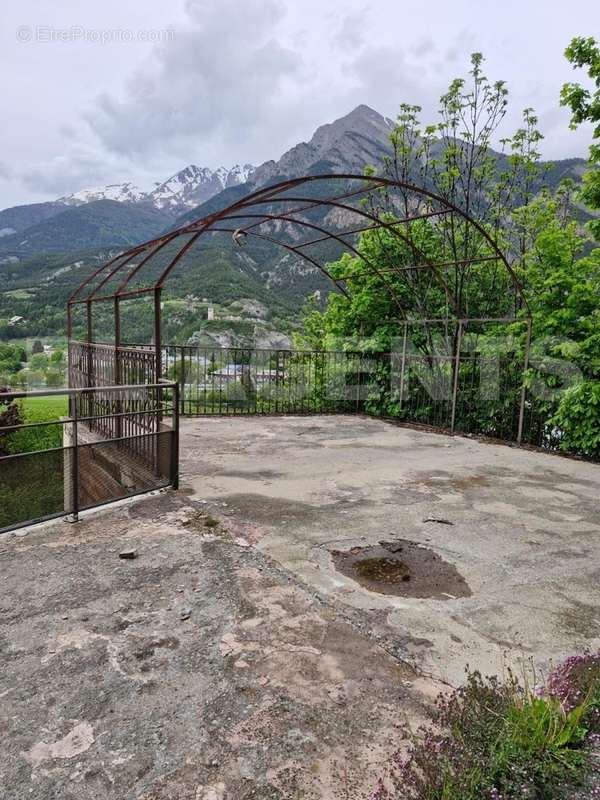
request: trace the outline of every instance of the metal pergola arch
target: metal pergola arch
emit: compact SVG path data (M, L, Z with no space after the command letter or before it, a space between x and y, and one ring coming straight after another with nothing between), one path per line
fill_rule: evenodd
M161 294L166 281L178 264L202 237L214 234L228 234L240 245L248 236L280 246L317 269L330 280L337 291L349 296L352 279L368 275L375 276L393 300L400 320L406 320L413 310L404 306L387 276L402 271L429 272L432 280L444 294L453 319L464 322L470 318L461 316L460 297L444 276L453 268L456 274L474 264L494 263L508 275L516 303L531 329L529 308L521 284L506 257L483 225L446 199L424 188L378 176L350 174L317 174L282 181L251 193L223 209L120 253L97 269L80 284L68 300L67 320L68 338L72 339L72 317L74 306L85 305L87 317L87 344L93 341L92 307L95 303L112 301L114 305L114 345L117 349L122 344L120 305L122 299L151 295L154 299L154 340L157 380L161 378ZM444 220L449 230L459 225L476 232L487 251L482 255L469 254L463 259L446 259L440 262L432 261L420 248L411 235L411 224L426 219L434 221ZM387 231L409 248L414 263L398 266L373 264L357 247L354 237L363 232L378 229ZM319 258L306 252L308 248L326 241L334 242L364 262L360 275L334 276ZM379 214L372 207L383 196L387 197L394 192L410 197L414 211L402 217ZM318 224L306 218L306 213L319 207L360 218L361 224L354 223L347 231L333 224ZM150 284L132 289L132 280L138 280L156 263L154 259L166 248L179 240L184 240ZM298 241L290 237L278 238L271 229L278 225L310 232L312 238ZM342 184L342 190L321 196L306 196L299 190L337 184ZM113 281L119 281L115 291L104 290ZM133 261L141 256L140 263Z

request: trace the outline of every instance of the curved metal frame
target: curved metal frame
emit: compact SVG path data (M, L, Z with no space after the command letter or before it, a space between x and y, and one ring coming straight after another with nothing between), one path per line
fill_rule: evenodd
M459 295L452 291L444 274L445 269L466 267L471 264L490 262L500 264L512 283L518 304L530 321L529 307L520 282L505 256L482 225L455 205L429 190L382 177L351 174L320 174L287 180L255 191L226 208L120 253L98 268L79 285L69 298L67 315L68 339L72 338L72 313L74 305L83 304L87 307L87 342L93 340L92 307L94 303L113 300L115 310L115 347L121 345L120 306L121 299L150 294L154 295L154 344L157 356L157 373L160 369L161 327L161 291L170 274L185 255L204 234L229 233L239 242L240 237L252 236L277 245L307 262L324 274L342 294L349 295L348 281L363 275L375 275L393 300L401 319L406 320L411 310L404 306L386 275L406 271L429 271L433 280L444 294L456 320L460 319ZM446 218L449 214L473 228L487 245L486 255L433 263L410 236L410 223L427 218ZM397 266L373 264L348 238L365 231L378 229L386 230L408 246L415 264ZM365 208L365 201L378 192L389 192L395 189L410 194L427 204L422 212L399 219L378 216ZM359 275L334 276L317 258L304 252L308 246L331 240L362 260L365 268ZM303 213L322 205L362 219L362 224L347 231L315 224L302 217ZM158 253L181 237L186 239L150 286L130 289L132 280L140 275ZM262 224L278 222L314 232L318 237L299 242L276 238L272 231L260 232ZM325 181L329 183L342 182L346 185L343 192L326 197L306 197L289 190ZM121 277L117 290L103 294L104 286ZM280 214L273 206L287 204ZM362 200L361 205L351 205L352 198ZM356 188L347 187L348 182L359 182ZM131 264L137 256L143 256L139 264Z

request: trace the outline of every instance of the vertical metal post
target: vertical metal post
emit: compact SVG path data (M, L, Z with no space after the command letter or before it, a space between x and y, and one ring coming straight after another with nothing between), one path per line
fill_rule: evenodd
M529 367L532 332L532 319L530 316L527 320L527 327L525 351L522 380L522 381L518 427L517 440L517 444L520 446L522 442L524 423L524 419L526 396L526 373Z
M162 357L161 348L162 347L161 340L161 287L154 289L154 339L156 363L156 372L155 379L156 383L160 382L162 376L161 355Z
M171 467L171 484L174 489L179 489L179 406L180 402L179 389L179 385L176 381L173 385L172 427Z
M451 433L455 432L456 413L458 386L460 363L460 355L462 342L463 320L459 320L459 325L457 335L456 347L454 363L453 391L452 402L451 429Z
M86 310L87 332L87 342L91 344L93 337L93 331L92 308L92 304L89 299L86 304Z
M78 434L78 419L77 396L75 394L72 406L72 436L71 447L72 459L71 457L72 474L71 478L72 484L72 490L71 494L72 504L71 516L68 518L70 522L78 522L79 500L79 457Z
M279 413L279 402L280 386L281 364L281 351L278 350L276 353L276 383L275 406L275 413Z
M67 308L67 382L68 388L73 388L73 377L72 372L73 368L72 335L72 308L71 303L68 303ZM72 406L73 402L72 395L69 395L69 415L72 416Z
M181 413L185 413L185 383L186 379L185 358L185 347L181 346L180 372L179 379L179 383L180 389L178 394L179 398L180 406Z
M114 302L114 365L115 383L118 387L123 384L122 375L122 367L120 347L121 341L120 298L115 295ZM123 434L123 419L120 415L123 409L122 398L121 393L117 393L117 397L115 405L116 411L119 416L116 417L116 437L121 438Z
M95 384L94 367L94 357L92 345L93 335L92 303L89 299L86 304L87 338L86 356L87 360L87 388L91 387ZM86 393L84 406L86 416L91 416L91 405L93 401L93 396ZM77 397L74 401L77 402Z
M114 340L115 348L120 347L121 343L121 331L120 308L120 298L117 296L115 296L114 301Z
M399 410L402 410L404 395L405 373L407 342L408 322L404 321L404 327L402 353L399 400Z
M154 290L154 336L155 358L155 383L159 384L162 377L162 353L161 330L161 289L159 287ZM155 389L157 404L157 415L156 426L157 432L160 428L160 423L163 418L160 400L160 389Z

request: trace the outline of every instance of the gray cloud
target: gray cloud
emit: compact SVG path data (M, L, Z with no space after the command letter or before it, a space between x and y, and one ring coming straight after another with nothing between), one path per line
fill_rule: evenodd
M428 51L427 57L408 52L404 53L389 45L367 45L352 59L345 64L345 73L356 81L352 93L354 102L361 102L361 98L369 97L371 105L388 114L395 114L400 104L404 102L420 105L426 109L432 108L440 93L441 84L438 79L432 80L429 74L431 67L431 57L435 55L435 50ZM392 96L394 100L393 106L390 102Z
M302 70L302 55L274 39L274 34L285 13L284 4L275 0L245 0L243 6L236 0L187 0L188 25L177 29L174 45L157 49L152 58L130 78L121 100L105 93L98 98L97 106L85 116L103 145L110 151L129 156L154 154L158 151L178 151L183 157L202 140L209 151L215 138L229 147L246 145L262 135L282 107L286 105L285 94L288 84L299 82Z
M349 14L344 17L340 26L334 35L332 40L335 45L342 50L355 49L359 47L365 43L368 33L369 12L368 8L364 8L354 13Z
M130 180L145 188L192 162L213 167L276 158L299 141L308 140L317 126L343 115L362 102L394 118L402 101L423 106L423 121L437 121L438 98L453 77L467 73L469 52L480 49L487 57L486 72L492 80L506 79L510 90L510 108L502 135L508 135L519 125L521 108L536 107L545 137L541 151L549 158L585 155L590 138L590 129L568 130L568 115L558 104L560 85L574 76L562 53L572 36L582 33L580 21L593 19L595 0L571 0L569 16L548 15L546 0L506 0L503 15L490 0L483 0L474 15L472 0L435 1L426 8L393 0L228 0L148 0L142 5L113 0L81 5L80 0L67 0L42 8L38 0L6 5L0 37L0 68L6 77L2 99L12 112L1 129L0 206L50 198L100 184ZM80 25L94 29L175 29L175 40L156 45L26 44L17 42L15 32L21 24Z

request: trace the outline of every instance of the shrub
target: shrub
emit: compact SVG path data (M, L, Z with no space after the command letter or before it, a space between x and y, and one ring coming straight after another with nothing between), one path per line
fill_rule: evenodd
M551 422L562 430L561 449L592 457L600 457L600 381L586 381L567 391L562 398L557 412Z
M421 727L414 736L409 730L408 754L393 756L390 785L381 780L371 800L532 800L573 800L577 798L600 798L600 775L590 752L600 743L598 735L600 699L600 654L570 658L552 672L545 688L535 693L522 687L511 674L504 682L496 677L483 678L479 672L468 672L466 683L448 696L440 696L433 711L431 724Z
M581 655L570 657L551 672L546 683L546 691L548 695L558 700L566 712L571 711L584 701L588 701L590 710L586 720L586 724L591 733L600 735L600 651L594 654L587 652Z

